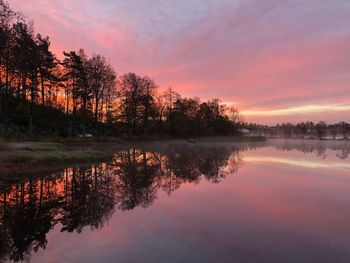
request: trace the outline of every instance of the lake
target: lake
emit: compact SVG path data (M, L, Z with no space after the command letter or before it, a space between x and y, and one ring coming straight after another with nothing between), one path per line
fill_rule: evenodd
M275 140L261 143L153 143L117 149L111 162L79 166L71 166L46 173L32 175L21 180L13 178L0 181L0 261L61 262L344 262L350 263L350 143L325 141L290 141Z

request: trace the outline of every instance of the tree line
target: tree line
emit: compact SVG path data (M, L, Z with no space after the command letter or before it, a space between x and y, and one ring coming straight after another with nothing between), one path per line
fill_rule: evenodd
M51 45L49 37L35 33L32 22L28 22L22 13L13 11L5 0L0 0L0 131L2 135L23 136L43 135L72 136L91 134L140 136L159 135L184 136L230 135L235 133L237 124L240 120L238 110L223 105L217 98L203 103L197 98L183 98L171 88L162 93L156 82L148 76L142 76L135 73L128 73L121 75L117 75L109 60L102 55L98 54L89 57L83 49L63 52L63 59L59 60L50 49Z
M283 123L275 125L276 126L261 125L250 123L242 123L243 127L248 128L251 132L255 134L274 137L295 138L322 139L341 139L348 140L350 135L350 123L345 122L341 122L332 124L328 124L323 121L316 123L309 121L307 122L302 122L294 124L292 123Z

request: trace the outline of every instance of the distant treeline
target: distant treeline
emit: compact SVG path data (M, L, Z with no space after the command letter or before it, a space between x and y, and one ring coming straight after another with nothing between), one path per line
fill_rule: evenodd
M350 124L346 122L342 122L334 124L328 124L323 121L317 123L309 122L304 122L295 124L287 123L277 124L276 126L272 126L252 124L244 123L243 126L248 128L253 133L261 135L270 136L290 138L300 138L335 139L349 139L350 131Z
M239 122L239 115L237 110L221 104L219 100L215 99L203 103L198 99L183 98L171 88L161 93L156 82L147 76L140 76L134 73L129 73L118 76L108 60L101 55L87 56L83 49L72 51L64 52L64 59L60 60L51 52L49 38L35 33L31 22L29 24L22 14L14 11L10 8L7 2L0 1L0 135L17 137L22 136L84 136L88 133L110 135L146 136L153 135L190 136L229 135L236 133Z

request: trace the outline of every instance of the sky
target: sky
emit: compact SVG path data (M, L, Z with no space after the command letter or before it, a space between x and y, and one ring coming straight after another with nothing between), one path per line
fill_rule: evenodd
M23 11L29 18L34 20L35 31L50 36L53 51L61 58L62 51L76 50L82 48L89 54L102 54L110 60L118 74L133 72L153 78L163 90L170 86L184 97L198 97L204 100L216 98L227 104L237 107L241 112L245 120L265 124L274 124L278 122L325 121L329 123L344 121L350 121L350 1L344 0L151 0L8 0L13 9Z

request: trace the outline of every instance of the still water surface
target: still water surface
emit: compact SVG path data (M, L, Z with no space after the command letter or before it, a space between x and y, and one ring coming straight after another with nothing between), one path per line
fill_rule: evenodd
M0 261L61 262L350 262L350 144L343 142L310 142L274 141L268 143L246 144L223 143L189 144L150 144L116 151L112 162L82 166L73 166L46 174L39 174L28 179L1 181L0 236Z

